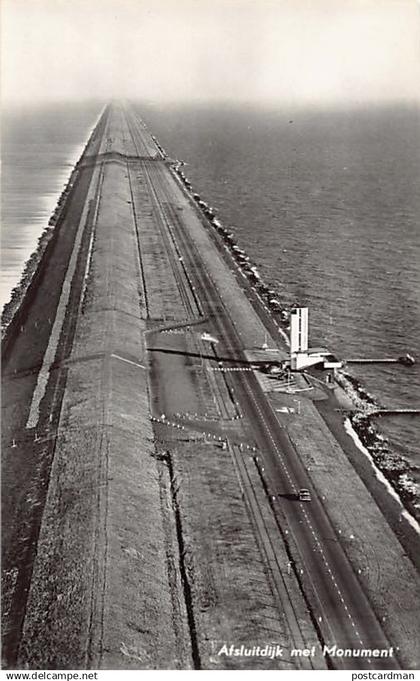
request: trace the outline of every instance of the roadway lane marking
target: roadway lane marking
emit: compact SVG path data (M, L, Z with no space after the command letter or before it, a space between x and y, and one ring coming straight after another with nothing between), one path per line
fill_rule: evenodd
M245 376L243 382L245 389L259 414L261 421L265 426L265 430L273 444L274 448L277 453L279 461L293 489L296 489L288 469L286 466L281 453L278 448L269 428L263 413L253 394L252 390L249 385L248 380ZM309 526L314 537L316 545L319 549L324 563L333 583L340 600L344 605L345 609L354 628L355 626L353 619L345 602L341 591L337 584L335 578L327 561L321 545L314 532L313 528L306 511L303 508L303 514L306 521ZM224 341L227 346L233 348L232 344L224 328ZM223 297L220 292L217 283L213 282L221 301ZM206 265L203 265L203 270L209 279L209 274ZM359 636L359 640L362 646L364 645L362 640ZM273 320L278 328L282 331L276 321ZM209 280L213 281L212 276ZM232 327L236 328L235 323Z
M257 410L262 421L266 425L265 429L271 440L277 453L279 461L293 489L295 489L295 486L291 478L291 476L274 439L266 423L264 416L249 387L247 379L244 383L245 389ZM310 527L316 543L320 550L324 564L325 564L333 582L337 593L341 601L344 606L350 620L353 624L353 620L347 605L344 600L343 595L337 584L335 578L327 561L323 550L316 536L308 516L306 512L304 511L305 518ZM275 324L284 337L285 335L283 331L275 320L273 320ZM226 336L223 341L232 348L231 343ZM215 287L221 299L223 300L223 298L216 283ZM203 269L209 277L207 269L204 265ZM359 641L363 647L364 644L362 640L359 636ZM246 278L242 272L240 273ZM369 664L372 661L368 660Z
M270 438L278 455L278 458L290 481L294 490L295 486L291 479L289 472L285 465L282 454L279 450L275 441L269 429L266 426L266 431ZM316 544L319 548L324 564L332 575L331 569L327 562L322 548L313 531L312 525L307 512L303 508L303 514L307 523L311 528L312 532L314 535ZM261 409L254 399L252 392L247 383L246 390L250 396L260 415L263 423L266 424L266 421ZM335 589L342 603L345 603L342 593L335 581L334 582ZM351 622L354 622L347 606L346 611ZM359 639L363 646L363 642ZM321 602L318 596L319 603Z
M341 602L343 603L348 617L353 627L356 626L349 610L346 604L342 593L335 579L333 579L333 573L327 561L322 547L313 530L311 522L306 510L302 509L305 520L315 538L316 545L319 550L328 573L331 575L331 580L339 597ZM289 479L291 482L291 477L285 465L282 454L279 450L275 441L271 434L270 430L266 427L266 431L270 438L278 455L279 460ZM266 421L260 408L253 398L252 392L247 385L247 391L254 403L261 417L264 424L266 424ZM364 646L363 641L359 638L361 645ZM293 490L296 486L292 483Z
M316 537L306 512L304 511L305 518L311 528L311 531L320 550L321 555L333 582L340 599L344 606L349 618L353 624L353 620L346 603L326 559L322 547ZM287 336L276 320L272 317L271 312L257 291L253 291L269 314L271 319L285 340L288 346L290 344ZM281 454L267 426L266 431L274 445L276 451L280 462L293 488L295 488L288 470L286 467ZM245 383L246 392L251 396L254 405L262 418L263 423L267 424L259 406L255 400L252 393L249 388L247 380ZM237 269L244 279L247 280L247 278L240 267L237 264ZM216 283L217 292L222 300L224 296L221 294ZM356 633L359 637L359 641L363 648L364 644L357 631ZM231 343L225 338L224 341L232 347ZM203 269L209 277L206 265ZM225 249L230 253L229 248L225 245ZM370 658L367 663L371 664Z
M146 369L147 368L143 365L127 359L120 356L114 353L112 353L111 356L113 358L119 359L119 360L135 366L144 369Z
M292 480L289 472L278 449L277 445L269 430L266 429L269 436L279 457L279 460L291 484L293 490L296 490L295 486ZM252 392L250 392L247 385L247 390L248 394L252 397L253 401L262 420L265 424L265 419L264 419L262 411L259 406L255 401L252 396Z

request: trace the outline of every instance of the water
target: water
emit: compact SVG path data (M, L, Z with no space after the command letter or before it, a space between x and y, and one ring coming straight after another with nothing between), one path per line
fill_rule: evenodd
M24 264L36 247L39 236L47 225L62 190L91 130L100 111L100 105L92 103L80 105L45 106L5 109L2 116L2 201L1 205L2 221L2 260L0 278L0 308L9 300L11 290L19 281Z
M275 284L285 302L309 305L311 345L326 345L341 357L396 356L408 351L417 356L419 361L411 370L394 364L350 369L382 405L392 407L420 407L420 245L419 231L420 203L420 118L418 110L399 107L343 112L278 111L213 107L163 109L142 103L139 107L144 119L171 156L188 161L185 172L204 199L218 208L219 218L227 225L233 225L239 242L258 265L265 279ZM58 196L101 108L91 104L68 107L31 109L5 117L3 136L3 226L2 303L6 300L53 209ZM380 425L396 451L409 460L415 477L420 483L420 419L416 417L383 418Z
M138 108L169 154L189 162L184 171L203 199L218 208L219 216L226 226L233 226L239 243L258 265L263 278L275 285L285 302L306 305L310 307L310 338L312 346L325 345L342 357L394 357L409 352L418 357L418 363L410 369L397 365L352 366L351 373L362 380L366 388L384 407L420 407L420 193L420 113L414 108L392 107L342 112L174 108L168 110L142 105ZM415 479L420 483L420 417L399 416L380 420L380 426L395 451L410 461Z

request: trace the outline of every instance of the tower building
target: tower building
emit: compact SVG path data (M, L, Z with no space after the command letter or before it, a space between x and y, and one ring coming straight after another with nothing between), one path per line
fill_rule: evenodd
M342 366L342 362L338 360L325 348L308 348L308 308L295 308L291 311L290 318L290 367L292 371L296 371L303 370L311 366L318 365L325 369L334 369Z

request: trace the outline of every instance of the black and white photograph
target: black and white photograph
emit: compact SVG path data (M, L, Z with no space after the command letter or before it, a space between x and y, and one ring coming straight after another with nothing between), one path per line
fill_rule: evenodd
M280 672L286 680L314 672L319 681L327 672L342 680L415 679L420 669L420 0L1 0L1 251L0 296L2 311L1 597L2 679L129 680L147 672Z

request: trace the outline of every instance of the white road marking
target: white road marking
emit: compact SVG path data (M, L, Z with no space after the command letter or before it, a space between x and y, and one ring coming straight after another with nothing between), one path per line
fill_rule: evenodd
M356 626L342 593L338 585L324 553L323 549L313 530L311 522L305 509L303 509L303 514L307 523L311 530L311 532L314 536L316 545L318 547L324 563L328 572L331 576L334 587L340 599L344 606L347 615L353 627ZM269 429L266 427L266 431L270 438L278 455L278 458L288 478L292 485L293 489L295 489L295 485L293 483L289 472L286 466L281 453ZM253 397L252 391L246 385L246 390L251 397L262 419L263 423L267 423L261 409ZM360 644L364 645L362 639L359 637Z
M120 356L114 353L112 353L111 356L112 357L120 360L127 363L143 369L145 369L147 368L143 365L127 359Z

